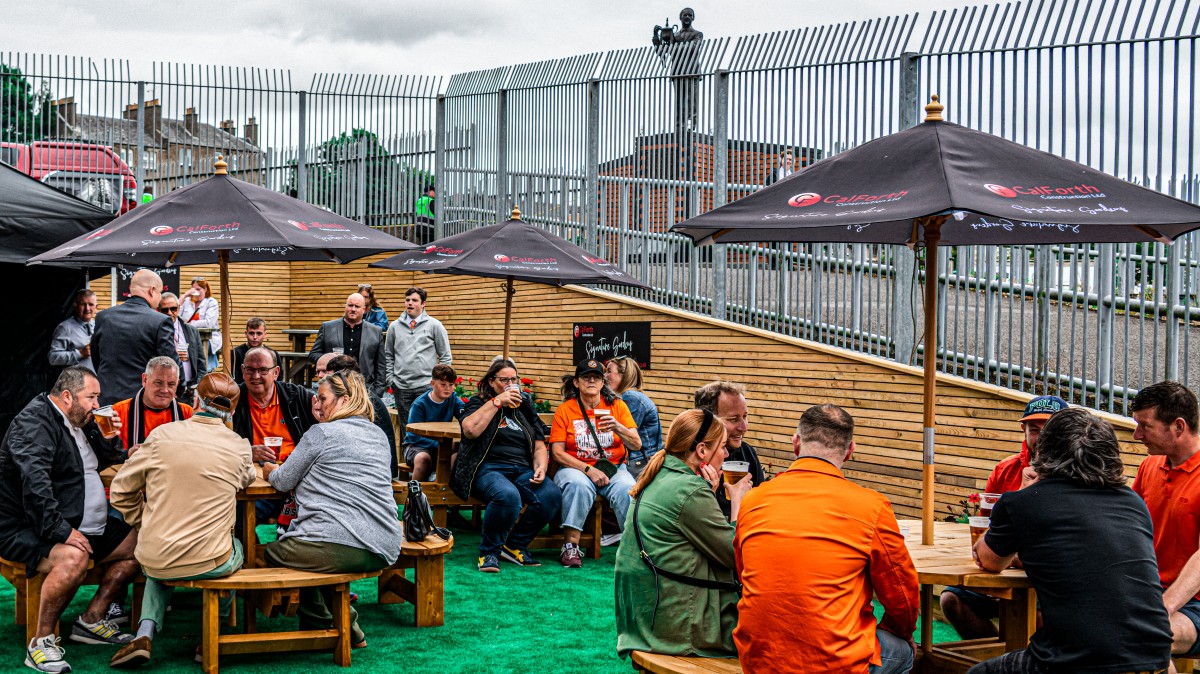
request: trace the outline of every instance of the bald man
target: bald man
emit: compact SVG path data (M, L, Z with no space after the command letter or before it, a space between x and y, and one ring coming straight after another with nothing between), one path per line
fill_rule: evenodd
M130 297L122 303L99 312L95 319L95 330L91 344L91 355L101 386L100 405L108 405L134 396L142 386L141 376L151 358L165 356L180 364L175 347L172 318L157 312L164 284L158 274L148 269L136 271L130 283Z
M388 388L384 350L384 334L377 326L365 322L366 300L360 293L352 293L346 300L344 317L322 323L309 355L310 361L316 364L322 356L330 353L350 355L357 359L367 385L375 395L382 397Z

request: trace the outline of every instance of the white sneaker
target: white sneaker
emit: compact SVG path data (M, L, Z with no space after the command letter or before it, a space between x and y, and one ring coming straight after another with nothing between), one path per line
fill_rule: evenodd
M65 650L59 646L59 638L52 634L38 639L36 638L29 643L25 660L25 665L38 671L59 674L71 672L72 668L64 659Z
M618 544L622 537L622 533L619 532L614 534L608 534L602 535L600 540L602 548Z

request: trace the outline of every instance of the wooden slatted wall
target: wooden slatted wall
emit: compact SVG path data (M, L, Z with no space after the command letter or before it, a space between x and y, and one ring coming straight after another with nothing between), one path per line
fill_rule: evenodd
M690 407L694 389L718 377L745 383L752 418L747 440L756 447L772 473L784 469L792 459L790 439L800 414L810 405L829 402L843 406L855 417L857 450L845 473L853 480L889 495L901 517L920 515L921 371L872 357L737 326L604 293L517 282L514 301L512 355L524 375L533 379L540 398L557 401L560 376L571 371L571 335L574 321L652 321L652 370L646 373L645 392L658 404L665 428L674 416ZM411 285L423 286L429 293L427 312L445 323L451 339L455 368L462 376L478 378L502 347L504 297L501 280L368 269L365 264L383 255L347 265L305 263L231 266L236 324L255 313L267 319L269 343L279 349L290 348L280 329L313 328L342 314L345 299L361 282L373 283L378 299L393 320L403 312L403 291ZM937 422L938 513L945 514L949 505L981 489L993 465L1019 449L1021 438L1018 419L1028 397L1005 389L945 376L940 380ZM1129 476L1145 456L1144 449L1131 441L1132 421L1109 415L1123 443ZM216 267L186 268L183 279L199 274L215 280ZM101 292L100 306L107 306L107 296Z

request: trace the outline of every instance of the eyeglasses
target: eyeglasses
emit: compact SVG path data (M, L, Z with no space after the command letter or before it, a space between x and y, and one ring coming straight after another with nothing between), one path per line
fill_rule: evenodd
M275 366L264 368L254 368L243 365L243 374L248 377L255 375L262 377L266 376L276 369Z
M508 385L520 382L519 381L519 377L496 377L496 381L497 381L503 385Z
M176 307L163 307L159 309L160 313L167 314L178 313L180 309L177 305Z

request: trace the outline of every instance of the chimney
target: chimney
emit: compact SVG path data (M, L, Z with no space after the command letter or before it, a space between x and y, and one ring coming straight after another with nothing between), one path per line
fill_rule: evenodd
M78 122L77 118L76 105L73 97L65 97L54 102L56 124L55 125L55 133L56 137L63 138L71 137L72 133L71 129L77 126Z
M236 136L236 125L233 120L226 119L219 122L219 128L223 131L233 136Z
M195 107L188 107L185 112L185 128L188 133L194 136L199 136L198 117Z
M156 137L162 133L162 109L159 99L155 99L145 102L144 123L144 127L145 133L148 138L147 143L153 142L149 139ZM136 106L134 106L134 119L136 119Z
M135 102L126 106L122 113L122 118L126 120L136 120L137 116L138 106Z
M244 138L251 144L257 146L258 144L258 136L259 126L255 117L249 117L247 122L244 126Z

